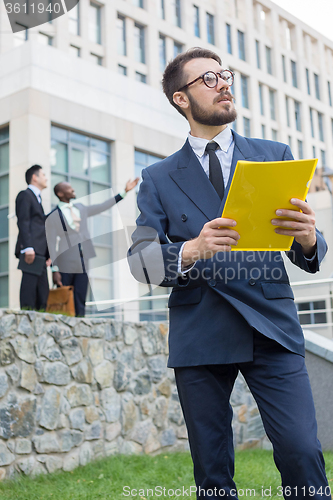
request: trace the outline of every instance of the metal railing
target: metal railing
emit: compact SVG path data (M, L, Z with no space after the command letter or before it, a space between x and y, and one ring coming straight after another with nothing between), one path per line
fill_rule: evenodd
M327 279L311 280L294 282L290 283L295 296L295 302L298 308L298 315L303 328L307 328L333 339L333 278ZM115 299L92 302L86 302L88 308L94 306L109 306L108 311L93 311L87 314L88 317L111 317L121 320L125 320L127 315L132 313L137 314L138 321L141 317L151 318L154 322L154 317L161 316L164 320L168 320L168 311L167 302L169 298L169 294L135 297L124 299ZM165 305L158 308L153 308L153 302L164 299ZM140 302L151 302L151 308L145 309L140 309ZM315 309L317 302L324 302L326 306ZM301 304L309 305L309 309L303 309ZM325 314L325 321L318 321L322 319ZM308 318L311 322L307 322ZM317 288L317 293L314 292Z

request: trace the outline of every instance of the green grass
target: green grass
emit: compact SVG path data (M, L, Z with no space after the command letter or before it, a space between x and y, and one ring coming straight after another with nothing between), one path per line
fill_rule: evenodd
M159 498L166 499L187 498L196 499L195 495L187 496L168 495L168 490L180 488L194 486L191 457L188 453L178 453L153 456L114 456L87 465L70 472L59 472L47 475L42 475L34 478L18 476L15 480L0 482L0 500L93 500L110 499L114 500ZM272 499L282 499L275 494L280 483L279 476L274 464L271 452L260 450L236 452L236 471L235 478L239 491L244 490L243 498L247 498L251 495L245 493L245 489L255 489L256 497L260 498L262 489L272 487ZM333 453L325 453L326 469L329 483L333 490ZM166 487L165 495L161 490L162 495L156 496L156 489L153 494L145 495L148 488L154 489L156 486ZM137 496L124 495L124 485L137 490ZM144 495L140 495L139 489L145 490Z

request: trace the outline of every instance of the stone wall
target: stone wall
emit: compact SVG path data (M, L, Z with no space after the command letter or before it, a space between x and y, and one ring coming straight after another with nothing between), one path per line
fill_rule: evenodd
M187 434L180 406L172 369L166 368L168 351L166 323L124 323L102 319L83 319L31 312L0 310L0 479L11 477L17 473L34 474L52 472L58 469L69 471L94 459L118 453L152 454L161 452L188 450ZM232 396L234 411L234 437L236 447L269 446L256 405L243 380L238 377Z

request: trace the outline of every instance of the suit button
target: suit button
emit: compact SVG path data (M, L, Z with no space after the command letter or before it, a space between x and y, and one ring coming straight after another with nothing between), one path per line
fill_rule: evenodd
M250 279L248 282L250 286L254 286L256 283L257 282L253 279Z
M216 280L213 279L209 281L209 285L213 287L217 286L216 285Z
M186 214L182 214L181 217L181 219L184 223L188 218Z

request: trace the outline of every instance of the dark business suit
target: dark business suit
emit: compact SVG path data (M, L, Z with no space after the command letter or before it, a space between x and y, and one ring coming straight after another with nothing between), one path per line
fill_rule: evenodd
M96 254L91 238L88 227L88 218L105 211L123 199L121 195L117 194L114 198L111 198L103 203L87 206L77 202L74 206L80 211L80 227L78 232L70 227L64 215L58 206L49 214L47 215L46 226L47 239L53 266L58 266L64 287L70 285L74 287L74 299L76 316L85 316L85 302L87 293L89 260L97 255Z
M178 277L177 270L179 250L184 242L198 236L205 223L221 215L237 160L268 161L292 159L290 148L280 143L242 137L234 133L235 145L229 180L222 203L188 142L177 152L166 159L144 170L138 200L140 212L129 255L129 262L133 275L140 281L174 287L170 297L169 367L174 367L179 395L189 434L196 484L202 488L221 487L228 492L235 487L233 480L233 450L231 424L232 414L229 398L238 370L242 372L258 404L266 431L274 446L276 463L281 473L283 485L325 487L326 481L320 445L316 437L316 426L312 397L304 364L304 340L287 275L280 252L246 252L218 253L211 259L198 261L192 270L183 278ZM315 273L327 250L326 242L317 230L317 253L312 263L305 259L300 245L295 240L288 256L294 264L308 272ZM309 419L304 419L304 407Z
M16 258L19 258L22 250L32 246L36 255L49 258L45 232L45 216L43 208L33 191L29 187L26 190L22 191L17 195L16 202L16 209L17 223L19 231L15 251ZM22 274L22 279L20 291L20 308L39 310L46 308L49 289L46 266L46 264L40 277L24 272Z

